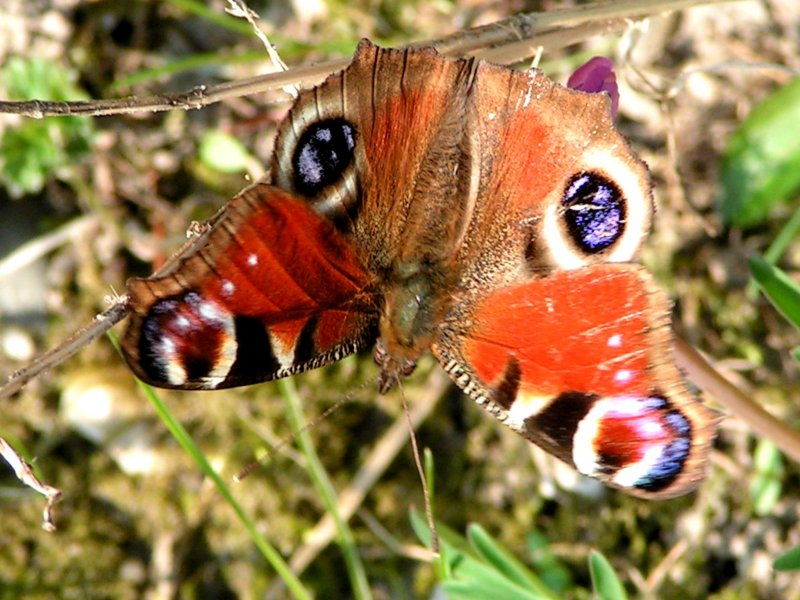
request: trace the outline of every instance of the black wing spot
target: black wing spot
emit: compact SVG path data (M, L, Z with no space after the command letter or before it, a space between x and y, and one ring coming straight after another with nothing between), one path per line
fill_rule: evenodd
M492 400L507 411L509 411L518 394L521 377L521 369L519 361L516 357L511 357L507 363L501 381L495 390L495 395Z
M280 366L274 354L267 330L264 325L259 319L240 315L234 318L237 347L236 359L226 377L232 381L254 381L270 379Z

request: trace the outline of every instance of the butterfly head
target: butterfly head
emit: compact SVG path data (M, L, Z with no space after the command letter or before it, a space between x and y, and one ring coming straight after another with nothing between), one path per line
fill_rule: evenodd
M411 375L416 368L417 364L417 358L413 358L400 354L389 352L383 339L379 339L374 350L373 359L380 369L380 373L378 377L378 388L380 393L384 394L390 391L401 378Z

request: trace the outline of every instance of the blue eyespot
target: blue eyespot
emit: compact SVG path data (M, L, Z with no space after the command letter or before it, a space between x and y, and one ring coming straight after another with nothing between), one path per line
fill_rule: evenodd
M306 196L313 196L329 185L337 181L353 160L356 134L355 126L343 118L335 118L317 122L308 127L299 138L292 160L294 169L294 186L296 191Z
M625 201L618 186L606 177L594 172L581 172L573 177L567 186L562 199L563 213L569 233L574 243L586 253L593 254L603 251L615 243L624 231L626 216Z

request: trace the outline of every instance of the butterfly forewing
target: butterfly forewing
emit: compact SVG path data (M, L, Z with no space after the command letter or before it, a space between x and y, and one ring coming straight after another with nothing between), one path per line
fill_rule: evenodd
M645 165L631 150L626 140L614 127L605 95L585 93L560 86L538 71L517 72L482 62L478 68L471 98L476 152L482 157L478 200L462 253L469 269L489 273L501 266L506 283L518 276L518 267L535 268L545 272L555 269L576 268L596 262L627 262L634 259L650 229L653 211L649 174ZM619 230L610 234L608 244L596 244L591 252L584 251L571 240L564 217L567 210L564 199L571 182L583 176L594 182L604 180L619 198ZM501 238L517 238L509 244L503 243L507 261L486 260L487 250L497 254Z
M257 185L233 199L215 222L202 248L178 259L176 265L167 276L129 281L128 289L134 313L123 342L124 353L132 369L141 379L159 387L194 388L219 388L250 384L283 376L334 361L374 341L378 316L376 300L370 290L370 281L347 240L330 223L313 212L307 203L271 186Z
M471 61L444 60L432 49L383 49L363 40L352 62L343 72L334 74L311 92L301 94L278 133L272 162L271 179L276 185L308 199L316 211L327 216L342 230L351 234L357 252L367 267L377 275L384 275L401 256L418 253L423 245L447 245L450 222L459 221L463 209L459 189L460 132L466 127L466 93L469 83ZM331 161L319 161L323 169L305 169L308 157L323 154L308 144L310 137L345 128L353 142L349 162L341 164L340 178L308 178L307 173L327 172L325 165L333 165ZM345 152L342 148L333 150L340 156Z

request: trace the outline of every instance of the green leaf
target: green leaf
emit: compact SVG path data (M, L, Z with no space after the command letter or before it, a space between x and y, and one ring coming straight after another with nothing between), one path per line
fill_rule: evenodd
M788 551L775 559L773 564L773 568L778 571L787 571L800 569L800 545Z
M589 566L594 593L600 600L626 600L627 596L623 586L607 559L600 552L594 551L590 554L589 561Z
M539 575L543 583L559 597L563 597L566 591L574 587L573 577L570 571L552 551L548 539L540 532L533 530L527 534L527 545L531 560L531 565Z
M211 168L224 173L237 173L245 171L247 164L251 157L244 145L234 137L218 130L211 130L202 135L199 147L199 157L202 162Z
M495 577L492 572L486 572L481 576L476 573L476 577L467 581L449 581L443 584L442 588L448 600L485 600L489 598L508 600L537 600L550 598L544 596L540 596L512 585L505 580Z
M0 140L0 180L13 196L39 192L50 178L89 152L93 130L92 120L86 117L50 117L38 120L24 119L17 125L5 129ZM27 59L12 57L0 72L0 80L9 98L13 100L35 99L56 101L81 100L87 98L83 91L73 84L74 73L53 62L40 59Z
M768 263L760 257L752 257L749 261L749 267L752 275L766 296L775 307L796 329L800 330L800 286L790 278L787 274L777 267Z
M443 554L448 560L447 577L442 579L442 588L449 600L473 600L489 598L500 598L512 600L554 600L559 597L540 582L538 587L531 581L537 578L514 559L482 530L475 526L469 528L472 547L466 539L440 523L436 523ZM412 526L418 536L426 545L430 545L430 534L425 519L415 511L410 511ZM475 552L477 546L481 551Z
M740 227L752 227L763 221L772 207L793 198L800 188L800 136L796 135L800 127L800 79L795 79L771 95L755 108L730 138L723 160L720 174L722 194L719 203L719 210L724 223Z
M528 589L546 597L557 598L541 580L495 540L479 525L471 525L468 529L467 534L472 546L481 558L502 574L510 581L524 588Z
M476 600L490 598L500 598L512 600L553 600L554 596L549 593L542 594L530 589L520 586L490 565L468 556L460 555L452 570L452 578L444 582L442 587L449 599L470 600ZM455 549L448 547L448 552L451 556L455 556Z
M750 491L755 513L761 517L772 513L776 503L781 496L784 470L782 456L776 445L768 440L764 439L759 441L755 451L754 460L756 474L750 485Z
M409 511L411 525L414 532L426 548L431 548L431 532L424 518L417 511L413 509Z

